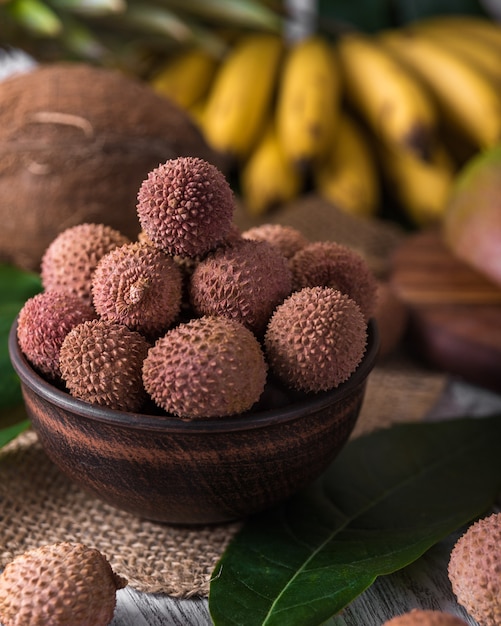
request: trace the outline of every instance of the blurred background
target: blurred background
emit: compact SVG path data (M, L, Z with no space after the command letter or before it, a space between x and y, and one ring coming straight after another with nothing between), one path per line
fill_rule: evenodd
M362 100L371 99L357 83L350 60L364 73L366 51L347 51L340 56L337 43L349 33L369 34L371 43L388 49L399 42L382 41L381 35L395 30L402 34L416 24L449 52L491 81L496 91L500 77L501 36L476 30L479 19L497 25L500 4L492 0L372 0L353 2L342 0L206 0L151 0L147 2L128 0L0 0L0 78L32 68L35 63L78 62L111 69L139 79L184 109L199 127L209 145L221 155L225 169L250 215L263 215L278 206L312 190L351 214L388 217L409 229L434 223L440 218L455 172L476 152L495 142L497 133L473 129L436 90L433 82L447 71L449 61L431 51L430 77L423 74L401 50L391 49L392 58L423 85L435 111L426 122L434 128L410 131L402 126L394 132L419 132L420 152L400 155L402 145L397 147ZM293 118L281 103L281 93L295 85L310 91L309 112L303 111L303 124L317 125L316 136L306 148L285 146L285 155L279 153L287 134L290 142L302 142ZM326 69L323 49L305 51L286 81L286 65L294 45L313 36L334 52ZM454 75L449 86L451 100L466 98L465 91L484 90L475 79ZM372 82L364 88L374 93L393 88L384 68L377 67ZM473 18L469 24L440 19L432 26L429 19L461 15ZM401 95L395 92L390 97L405 101L396 105L409 108L406 100L415 97L403 89ZM341 169L331 135L337 130L338 151L344 150L344 165ZM309 85L315 80L313 66L319 76L316 88ZM416 114L409 110L401 114L410 119ZM449 72L463 72L451 64ZM356 152L358 164L350 163ZM334 76L321 76L331 70ZM488 123L476 120L479 127ZM476 109L469 116L479 116Z

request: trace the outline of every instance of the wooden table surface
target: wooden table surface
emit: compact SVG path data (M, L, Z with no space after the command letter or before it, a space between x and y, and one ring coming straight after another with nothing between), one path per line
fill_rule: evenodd
M356 599L339 615L327 622L327 626L379 626L392 617L415 608L441 610L447 611L464 619L468 625L477 626L477 622L468 616L456 602L447 577L447 566L451 549L464 528L433 547L417 561L394 574L378 578L374 584ZM212 622L209 615L207 599L179 600L163 595L139 593L127 587L117 592L117 608L111 626L210 626ZM501 412L501 396L474 386L451 380L426 419L442 419L464 415L479 416ZM496 506L495 510L501 510L501 506Z

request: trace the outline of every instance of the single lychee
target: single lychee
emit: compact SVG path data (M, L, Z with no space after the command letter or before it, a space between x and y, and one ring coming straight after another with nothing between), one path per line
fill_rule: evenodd
M31 364L43 375L54 381L60 379L59 356L60 349L66 335L77 325L87 320L95 319L96 315L91 305L78 296L69 293L56 291L46 291L38 294L27 300L24 304L19 313L17 325L17 337L20 349Z
M240 243L218 249L211 253L199 263L192 273L189 288L189 296L194 311L199 315L221 315L240 322L258 335L263 332L269 319L275 308L279 304L291 293L291 274L287 259L271 245L266 242L241 239Z
M448 574L456 599L481 626L499 626L501 622L501 513L494 513L473 523L459 539L454 546L451 552L448 569Z
M332 241L317 241L309 244L296 253L290 261L293 279L293 288L298 290L304 287L323 286L333 287L348 295L359 305L362 312L367 320L374 315L377 299L377 284L375 276L363 256L348 246Z
M435 610L426 610L414 609L406 613L384 622L383 626L467 626L466 622L460 618L449 613Z
M200 317L181 324L167 332L150 350L144 362L143 373L144 386L156 404L167 412L184 419L206 419L238 414L250 409L261 396L266 382L267 368L262 349L256 337L240 323L223 317Z
M77 325L65 338L60 350L60 367L62 379L71 395L89 403L124 411L138 411L144 403L146 396L142 382L141 368L150 346L146 339L140 334L122 325L97 319Z
M271 370L286 386L307 392L327 391L334 388L349 378L361 361L366 349L367 337L367 326L363 315L358 305L348 296L335 289L328 287L310 287L294 292L277 308L269 322L264 339L265 353Z
M41 276L42 284L45 290L63 290L77 295L91 303L91 283L92 275L100 259L106 254L115 248L129 242L127 237L115 229L100 223L83 223L65 230L58 235L47 248L42 258L41 265Z
M182 276L180 267L172 258L154 246L135 242L115 249L103 257L97 266L92 278L92 295L94 307L101 318L111 322L123 324L148 336L157 336L166 331L176 319L181 308L182 286Z
M181 157L167 161L151 171L143 182L138 193L137 213L142 230L152 243L171 255L195 257L205 254L224 240L232 226L235 201L231 188L224 174L214 165L200 158L194 157Z
M5 626L107 626L113 618L116 605L116 591L126 586L127 581L115 573L105 556L98 550L79 543L61 542L35 548L27 551L8 563L0 576L0 619Z
M266 223L248 229L242 232L242 237L260 241L266 241L277 248L288 259L292 258L299 250L308 245L309 241L299 230L291 226L270 223Z

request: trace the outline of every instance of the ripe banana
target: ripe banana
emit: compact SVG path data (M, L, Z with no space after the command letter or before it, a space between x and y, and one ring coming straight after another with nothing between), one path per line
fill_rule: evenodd
M218 63L217 58L198 46L183 51L168 62L153 78L151 82L153 89L162 95L169 97L182 107L186 109L191 107L206 95L212 82Z
M455 28L451 23L438 19L428 19L420 22L414 22L412 25L412 30L418 30L422 36L429 37L434 41L438 42L458 56L489 75L495 80L501 81L501 47L494 47L489 43L488 39L468 36L459 29Z
M265 132L247 161L242 167L240 176L241 188L246 207L251 215L260 215L280 204L293 199L300 193L303 185L303 178L300 171L294 166L286 156L278 139L274 123L270 121Z
M352 105L365 119L377 137L387 143L406 148L421 157L426 158L432 144L437 124L437 111L433 101L420 82L373 38L359 33L351 33L341 38L337 44L347 99Z
M379 206L380 194L379 173L375 158L375 154L364 129L348 112L342 110L337 128L334 141L326 158L317 168L314 173L314 182L319 194L347 213L363 217L367 217L375 215Z
M497 49L499 54L501 47L501 26L499 23L480 16L468 15L440 15L431 18L420 20L419 24L424 27L449 29L454 31L461 35L472 43L478 41L482 41L486 44Z
M277 94L276 121L278 136L287 157L295 165L304 169L309 167L325 154L330 144L337 121L341 95L341 87L338 66L333 48L321 36L310 36L291 45L285 58Z
M443 145L437 142L429 161L425 161L406 151L383 145L379 145L380 162L384 176L388 184L389 190L407 216L417 227L428 227L439 223L444 213L446 205L454 180L455 170L451 159Z
M495 81L459 56L430 38L420 34L418 29L408 29L399 31L395 30L382 32L377 39L397 58L406 63L411 70L415 72L434 95L441 109L442 115L447 118L479 148L486 148L495 144L501 139L501 96Z
M203 118L203 129L207 142L215 149L233 158L244 159L249 153L262 131L270 112L283 50L282 40L279 36L264 34L251 34L241 39L230 52L216 75L208 97Z
M203 128L206 103L205 99L198 99L194 104L187 108L186 107L186 112L190 115L195 124L201 129Z

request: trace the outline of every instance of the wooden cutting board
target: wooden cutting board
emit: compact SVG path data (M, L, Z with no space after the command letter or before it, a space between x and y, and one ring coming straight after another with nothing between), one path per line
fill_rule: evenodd
M410 315L408 339L415 351L431 365L461 378L468 382L501 392L501 287L458 259L447 249L437 231L424 231L407 238L399 245L392 256L390 281L396 293L409 308Z

